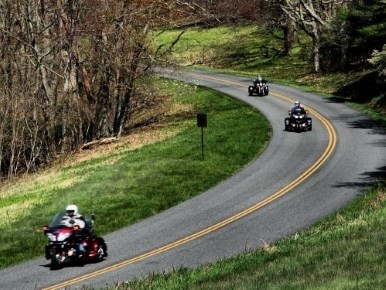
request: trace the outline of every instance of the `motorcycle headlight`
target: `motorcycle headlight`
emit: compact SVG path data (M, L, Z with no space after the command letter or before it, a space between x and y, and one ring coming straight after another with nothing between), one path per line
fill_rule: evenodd
M56 236L50 233L48 233L47 236L50 241L55 242L56 240Z
M69 233L59 233L58 237L57 238L58 241L63 241L68 238L71 234Z

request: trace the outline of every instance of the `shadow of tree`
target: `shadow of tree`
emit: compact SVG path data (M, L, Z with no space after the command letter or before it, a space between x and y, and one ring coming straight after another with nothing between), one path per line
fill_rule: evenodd
M354 113L350 114L341 114L335 118L331 118L332 122L334 120L342 122L346 124L348 128L355 129L362 129L367 130L369 134L377 135L377 138L372 138L368 145L374 147L382 148L386 148L386 121L383 119L375 120L361 114ZM361 173L361 178L355 181L351 182L340 182L332 187L341 188L346 187L359 188L364 189L372 187L377 182L386 183L386 165L377 168L373 171L368 171ZM335 96L330 98L326 99L326 102L335 103L339 103L352 102L354 101L343 97Z
M345 182L339 183L333 186L333 187L338 188L348 187L359 188L368 188L373 186L375 181L376 182L386 182L386 166L385 166L378 168L374 171L369 172L365 172L361 174L363 178L361 180L363 181L351 182Z
M358 114L352 113L354 114L342 114L337 118L331 120L338 120L343 121L347 120L347 125L348 123L349 128L364 129L371 129L374 134L378 134L385 135L386 133L386 119L382 113L382 112L379 113L383 116L374 117L377 119L370 118L363 115L358 118ZM325 99L326 103L359 103L347 98L338 96L335 96Z
M375 97L384 94L386 88L384 83L377 82L377 71L373 71L368 73L364 74L357 79L349 83L344 85L337 90L333 95L349 98L351 101L359 103L367 103Z
M384 127L383 126L382 122L374 120L367 118L361 118L356 120L348 122L348 124L349 128L358 129L366 129L371 130L373 134L385 135L386 133L386 131Z

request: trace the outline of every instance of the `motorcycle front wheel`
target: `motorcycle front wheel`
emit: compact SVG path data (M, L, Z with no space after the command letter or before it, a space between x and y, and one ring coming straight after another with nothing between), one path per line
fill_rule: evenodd
M61 268L62 266L62 262L61 258L57 253L53 252L51 254L51 260L50 269L52 270L56 270Z
M103 246L99 243L97 251L97 260L98 262L102 261L105 256L105 251Z

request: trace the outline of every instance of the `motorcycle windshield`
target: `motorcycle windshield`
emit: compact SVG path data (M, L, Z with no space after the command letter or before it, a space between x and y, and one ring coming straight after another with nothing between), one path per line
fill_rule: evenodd
M291 113L293 117L300 118L304 117L305 115L305 113L302 109L298 108L294 108Z
M63 211L61 212L56 213L52 219L50 225L49 223L49 227L56 227L61 225L62 226L64 225L61 223L62 217L66 215L66 212Z
M53 217L49 225L50 228L56 228L71 227L73 226L68 224L68 218L63 220L64 215L65 216L67 216L65 211L61 211L61 212L56 213ZM91 230L93 226L93 220L91 219L87 219L83 222L85 222L85 226ZM67 222L65 222L66 220Z
M296 114L297 115L302 113L302 112L301 108L293 108L292 110L292 114Z

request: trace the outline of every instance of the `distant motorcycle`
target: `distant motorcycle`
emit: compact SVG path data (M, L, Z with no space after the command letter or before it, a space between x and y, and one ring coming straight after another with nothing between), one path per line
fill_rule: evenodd
M83 230L76 225L62 223L62 217L67 214L64 212L58 212L53 218L49 226L43 226L43 232L47 237L49 242L45 249L45 258L51 261L50 269L58 269L62 267L67 263L75 263L79 265L89 262L101 262L107 255L107 246L103 238L96 236L93 231L93 227L95 218L93 215L90 220L86 220L86 226ZM83 243L84 251L80 254L78 247L79 243Z
M312 131L312 118L308 116L308 114L304 109L296 107L289 111L290 118L285 118L285 130L288 131L302 132L307 131Z
M260 96L264 96L268 95L269 91L269 88L267 83L265 82L254 82L253 84L248 87L248 92L249 96L257 95Z

